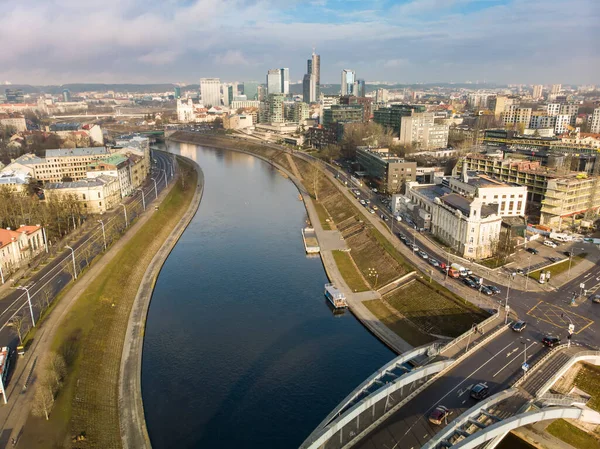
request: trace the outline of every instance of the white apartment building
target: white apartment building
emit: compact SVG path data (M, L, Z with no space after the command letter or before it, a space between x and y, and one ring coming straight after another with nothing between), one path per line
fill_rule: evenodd
M555 95L559 94L562 90L562 85L560 84L553 84L551 88L551 92L550 93L551 95Z
M118 178L113 176L101 175L94 178L87 178L72 182L47 183L44 187L44 192L46 199L70 195L74 195L83 206L84 211L87 213L98 214L103 213L111 209L120 203L121 199L121 191Z
M213 106L221 106L221 84L219 78L200 78L200 91L203 105L206 107Z
M595 108L591 120L590 129L591 133L600 133L600 108Z
M257 108L260 106L260 102L256 100L236 100L232 101L230 109L234 111L241 108L253 107Z
M125 156L121 154L113 154L110 157L94 162L88 166L87 174L87 178L96 178L103 175L114 177L118 179L121 197L123 198L133 193L134 189L131 178L129 159Z
M534 85L533 88L533 93L532 95L533 99L539 99L543 97L543 85Z
M555 116L559 114L560 114L561 104L559 103L548 103L546 109L547 107L547 111L546 111L549 116Z
M18 132L23 132L27 130L25 117L21 115L16 115L0 114L0 126L9 127L13 128Z
M449 125L439 125L435 124L435 114L426 112L422 113L416 113L413 111L411 116L406 116L401 118L400 135L399 142L404 145L413 145L419 149L430 149L443 148L447 147L448 143Z
M0 264L5 278L11 274L38 254L44 250L45 246L44 231L40 225L29 226L22 225L17 230L5 229L0 229Z
M507 106L503 114L501 115L503 123L506 127L508 125L523 124L526 128L529 124L532 113L532 108L524 108L517 105L512 104Z
M472 93L468 93L467 100L468 106L472 109L483 109L487 108L488 104L488 99L494 94L487 93L476 92Z

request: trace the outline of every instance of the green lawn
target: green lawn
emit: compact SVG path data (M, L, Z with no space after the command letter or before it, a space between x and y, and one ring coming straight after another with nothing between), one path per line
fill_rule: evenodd
M557 419L547 427L547 431L552 435L578 449L598 449L600 446L600 442L597 438L562 419Z
M474 323L479 323L489 316L486 312L461 299L439 286L415 280L385 296L385 298L392 306L424 332L453 337L457 337L471 328Z
M348 286L355 292L360 292L369 290L369 286L365 284L363 279L353 263L348 252L335 250L336 251L332 251L336 264Z
M422 332L407 320L400 317L391 312L387 306L378 299L366 301L362 303L382 322L395 333L412 346L416 347L430 343L436 340L436 338L427 334Z
M575 379L574 384L579 388L589 394L592 397L586 405L593 409L600 412L600 367L588 364L583 364Z
M375 228L371 228L370 233L377 241L388 253L391 256L397 261L399 265L403 267L406 272L414 271L413 266L409 264L406 260L400 253L384 235Z
M326 221L330 218L326 210L322 204L316 201L313 201L315 208L319 218L320 223L324 230L330 230L332 229L330 223L330 222Z
M52 342L52 349L63 356L68 366L68 374L48 422L31 416L26 424L20 445L31 449L68 446L72 436L85 432L87 441L77 444L82 448L120 448L118 382L122 349L130 310L145 270L154 255L187 208L193 196L197 178L196 170L189 171L189 163L180 161L180 165L188 168L185 190L179 181L161 204L159 211L154 211L152 216L90 284L77 300L61 324Z
M539 280L541 271L545 272L550 271L551 275L551 280L555 276L564 272L568 271L569 267L569 259L551 266L546 269L534 271L528 275L535 280ZM573 268L587 257L588 253L582 253L573 257L571 263L571 268Z

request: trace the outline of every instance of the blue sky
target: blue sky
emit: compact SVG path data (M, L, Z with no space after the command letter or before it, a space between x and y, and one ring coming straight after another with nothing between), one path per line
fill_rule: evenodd
M342 68L355 68L358 77L371 81L419 82L486 81L505 83L600 83L600 0L184 0L43 0L20 2L0 0L3 21L0 30L0 82L42 84L78 82L174 82L197 83L200 77L219 77L226 81L263 80L268 68L289 67L292 81L300 81L313 46L321 56L322 83L338 83Z

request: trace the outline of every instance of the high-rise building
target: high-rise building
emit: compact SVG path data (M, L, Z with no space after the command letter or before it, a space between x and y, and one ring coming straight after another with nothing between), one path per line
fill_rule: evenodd
M310 109L308 104L303 102L295 102L293 109L293 122L300 123L309 118L310 114Z
M365 84L365 80L361 79L357 79L354 85L354 95L358 97L365 97L366 88Z
M281 69L268 69L266 80L267 84L267 89L268 95L275 94L279 94L283 93L282 84L282 78Z
M223 97L223 104L226 106L230 106L232 101L233 101L234 97L237 93L237 84L225 83L222 85Z
M411 145L418 149L424 149L428 150L433 149L444 148L448 145L449 125L437 125L434 120L435 114L430 112L417 113L413 112L411 116L405 116L401 118L401 125L399 142L404 145Z
M350 105L333 105L328 109L324 110L323 115L323 126L328 127L335 123L362 122L364 114L362 105L358 104L354 104Z
M258 83L253 81L243 82L243 91L244 95L246 95L247 100L257 100L258 98Z
M488 108L493 111L496 118L498 119L508 106L512 105L514 103L514 99L508 97L504 95L497 95L496 97L488 100Z
M560 84L553 84L551 88L551 95L556 95L560 93L562 89L562 85Z
M558 103L550 103L548 104L547 105L547 114L550 116L555 116L559 114L560 113L561 105Z
M275 94L269 93L268 104L268 116L271 123L285 123L284 106L284 102L285 98L282 93L277 93Z
M203 105L206 107L213 106L221 106L221 84L219 78L200 78L200 91Z
M389 93L387 89L379 88L376 92L376 103L385 103L387 102L389 97Z
M174 89L174 98L176 99L180 99L181 97L181 88L179 86L175 86Z
M314 53L314 50L311 57L307 62L307 72L303 78L303 102L310 103L317 102L320 97L320 56Z
M354 70L348 69L343 69L341 77L341 96L351 95L355 95L353 91L354 89L355 79L356 75Z
M267 98L267 90L266 86L262 85L259 85L257 88L257 93L258 101L262 102L266 102Z
M401 121L402 117L412 115L413 112L425 112L427 107L420 105L395 104L388 108L380 108L374 112L374 121L388 129L392 129L396 136L399 136L401 128Z
M282 93L286 95L290 94L289 93L289 68L282 68L280 69L281 75L281 79Z
M62 94L63 103L64 102L70 102L71 100L71 95L69 89L63 89Z
M543 85L534 85L533 88L533 93L532 95L533 99L539 99L543 97Z
M24 103L24 93L22 89L18 89L6 88L5 90L6 102L9 103L15 104L16 103Z
M590 128L591 133L600 133L600 108L595 108L591 119Z

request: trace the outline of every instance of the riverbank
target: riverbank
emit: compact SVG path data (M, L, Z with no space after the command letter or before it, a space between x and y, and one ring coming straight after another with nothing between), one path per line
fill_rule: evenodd
M118 396L121 359L130 313L143 276L152 260L188 208L196 190L197 174L190 164L182 159L178 179L160 194L160 207L142 215L125 236L120 239L96 264L81 277L63 300L64 308L45 332L44 346L40 353L56 352L64 357L67 363L68 373L58 394L49 421L29 415L19 444L26 448L71 447L74 438L78 436L77 448L122 448L119 420L121 409ZM185 187L180 181L182 176L186 177Z
M119 387L120 422L122 445L123 449L150 449L151 445L147 429L142 398L141 379L143 341L147 315L156 281L163 266L170 254L198 210L204 190L204 176L201 168L197 163L190 161L197 173L197 182L194 195L188 208L152 260L143 277L132 307L122 352Z

